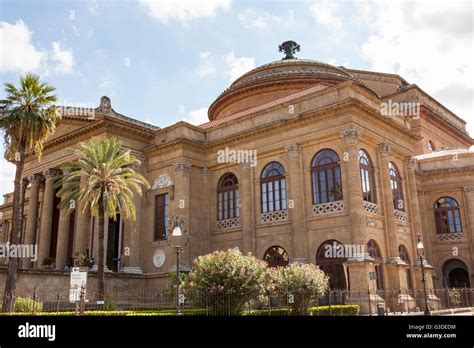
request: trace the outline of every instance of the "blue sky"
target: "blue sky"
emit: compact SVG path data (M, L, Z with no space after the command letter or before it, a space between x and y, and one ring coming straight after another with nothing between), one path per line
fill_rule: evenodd
M289 38L301 44L300 58L313 59L357 69L375 70L400 74L410 82L415 83L470 123L470 132L474 135L472 62L473 58L473 2L405 2L294 1L182 0L178 2L161 1L65 1L2 0L0 10L0 82L17 82L20 74L31 70L57 88L58 101L63 104L96 106L103 94L112 99L112 106L117 112L163 127L183 119L196 124L205 122L208 105L237 77L252 68L282 58L277 46ZM0 174L0 195L12 190L13 168L2 159Z

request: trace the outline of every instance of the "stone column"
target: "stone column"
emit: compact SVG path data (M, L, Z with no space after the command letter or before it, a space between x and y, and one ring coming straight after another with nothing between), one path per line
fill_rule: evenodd
M242 229L242 251L245 255L249 252L255 254L256 253L254 241L255 241L253 226L253 218L254 212L252 208L252 197L251 193L252 177L251 173L252 169L250 163L241 163L241 180L239 184L240 202L240 221Z
M188 244L184 249L181 255L180 264L180 269L187 269L191 263L189 250L193 247L193 243L197 243L197 241L193 241L193 234L192 227L190 223L190 177L192 166L188 161L183 160L179 160L174 163L175 181L175 185L173 211L173 215L177 215L183 218L186 227L191 238L190 242ZM176 269L176 264L173 268Z
M67 253L69 236L70 222L70 217L69 212L67 208L64 208L60 210L58 229L57 244L56 251L56 255L55 268L60 270L64 269L65 264L67 260Z
M383 193L383 201L385 220L385 232L389 262L397 264L401 263L398 251L398 245L396 223L394 214L393 199L388 166L390 161L391 149L390 145L386 143L381 143L378 148L378 152L381 171L381 186Z
M305 208L302 189L303 189L303 181L301 166L301 153L299 144L289 144L284 146L289 158L289 172L287 178L287 191L288 193L287 202L293 201L293 206L287 204L293 231L292 239L293 243L293 256L290 261L292 263L308 263L308 257L307 250L308 243L305 218Z
M43 172L46 181L45 186L43 198L43 203L41 215L40 237L39 244L39 248L38 252L39 254L37 266L41 267L43 259L50 255L50 243L52 228L52 223L54 207L54 195L55 191L53 186L54 184L54 179L57 175L58 171L54 169L48 169Z
M82 215L81 214L84 207L84 202L81 203L75 205L77 206L76 213L76 225L74 239L74 246L73 253L75 254L77 253L86 254L86 251L90 234L90 209L88 205ZM84 187L86 184L87 177L82 175L80 186Z
M353 128L342 131L341 136L344 141L346 152L344 155L343 161L347 174L347 188L349 207L351 222L351 238L353 243L360 244L365 246L367 242L365 232L365 218L363 215L364 208L363 203L362 187L361 182L358 149L358 145L360 141L360 130Z
M465 200L467 204L466 211L466 215L469 217L467 222L468 228L463 228L464 239L468 239L470 247L471 255L471 269L474 269L474 185L469 187L463 187L464 194ZM471 275L471 287L473 287L473 279Z
M39 190L42 179L41 175L34 174L29 176L28 179L31 185L30 188L28 208L28 214L26 224L26 230L24 242L26 244L36 244L36 236L38 216L38 206ZM22 261L22 268L30 268L31 264L29 259L24 258Z

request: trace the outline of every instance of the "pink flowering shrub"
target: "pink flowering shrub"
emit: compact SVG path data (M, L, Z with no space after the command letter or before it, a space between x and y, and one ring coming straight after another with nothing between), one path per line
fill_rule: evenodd
M329 279L319 267L313 264L293 264L286 267L279 267L274 271L270 273L274 291L277 295L281 302L286 304L300 314L305 314L308 307L311 303L323 295L327 289L329 284Z
M193 270L189 275L189 282L187 285L187 291L193 293L194 297L201 295L206 295L206 305L210 307L216 314L227 314L236 315L240 314L244 311L246 304L264 294L269 286L270 279L267 264L265 261L258 259L250 254L246 255L237 250L230 249L226 251L216 251L212 253L198 257L194 262Z

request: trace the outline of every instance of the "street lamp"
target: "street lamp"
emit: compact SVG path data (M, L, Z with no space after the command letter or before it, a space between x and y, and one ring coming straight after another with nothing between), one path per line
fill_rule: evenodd
M424 294L424 298L425 306L424 315L429 316L431 316L431 312L428 305L428 299L426 285L426 279L424 269L424 246L420 235L418 235L417 238L417 253L419 257L420 261L422 275L422 279Z
M170 219L169 224L168 232L167 241L170 246L175 249L176 255L176 282L175 280L176 288L176 314L181 315L180 303L179 299L180 295L180 270L179 266L180 262L180 254L183 252L184 248L188 243L190 238L185 227L183 217L175 216Z

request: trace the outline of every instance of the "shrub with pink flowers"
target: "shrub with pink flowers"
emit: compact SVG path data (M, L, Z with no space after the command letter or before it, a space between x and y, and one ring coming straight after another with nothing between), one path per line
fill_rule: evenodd
M206 299L206 305L217 314L224 314L237 315L242 313L250 302L265 294L270 284L270 280L267 264L265 261L258 259L250 254L246 255L235 249L230 249L226 251L216 251L212 253L198 257L194 262L193 269L189 276L189 282L187 286L187 291L193 294L194 299L200 295L204 295Z
M325 273L319 269L319 267L313 264L293 264L286 267L279 267L271 273L270 277L274 287L274 291L282 303L286 304L298 314L305 314L309 305L323 295L328 288L329 280Z

